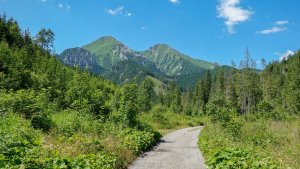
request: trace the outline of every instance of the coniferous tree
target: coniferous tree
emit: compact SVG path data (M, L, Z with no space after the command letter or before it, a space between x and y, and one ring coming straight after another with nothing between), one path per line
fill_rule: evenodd
M54 33L51 29L47 29L47 30L44 28L40 30L37 34L35 38L35 41L37 45L38 45L45 50L50 53L54 53L54 38L55 34Z
M150 79L145 79L141 84L139 87L138 96L138 102L139 110L142 112L146 112L150 111L152 104L153 104L155 95L153 87L154 84L153 83Z

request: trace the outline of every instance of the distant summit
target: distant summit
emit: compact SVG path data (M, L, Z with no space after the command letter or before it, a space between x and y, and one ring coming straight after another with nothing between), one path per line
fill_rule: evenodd
M157 44L145 51L134 51L124 44L111 36L104 36L80 48L76 48L66 49L63 53L58 56L63 63L72 66L79 66L82 68L87 68L92 72L103 76L115 82L120 84L134 80L142 79L147 76L151 76L165 82L170 81L176 81L184 88L188 86L192 87L197 80L200 79L207 70L213 70L218 67L214 64L206 61L195 59L181 53L167 44Z

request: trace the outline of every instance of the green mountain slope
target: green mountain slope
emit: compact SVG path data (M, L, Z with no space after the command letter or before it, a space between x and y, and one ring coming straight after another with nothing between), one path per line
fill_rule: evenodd
M96 56L99 65L107 69L111 69L111 67L123 61L133 57L137 57L139 56L135 56L133 51L123 44L112 37L110 36L105 36L93 42L82 47L83 48L87 50Z
M143 55L156 64L158 68L159 68L168 75L173 75L192 74L201 72L204 70L211 70L215 68L214 64L208 62L195 59L192 58L181 53L167 45L163 44L158 44L146 51L142 52Z

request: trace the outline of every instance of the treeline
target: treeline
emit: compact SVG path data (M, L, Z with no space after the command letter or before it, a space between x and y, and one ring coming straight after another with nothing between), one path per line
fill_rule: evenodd
M296 54L281 62L277 61L273 62L266 66L263 58L262 63L265 69L261 71L257 70L255 65L255 61L251 56L249 51L247 50L245 54L245 58L240 62L240 69L235 68L231 69L221 68L216 75L213 75L208 71L204 79L200 80L194 90L185 92L182 97L182 103L183 109L186 114L203 115L218 115L227 114L230 112L242 115L252 114L261 115L266 117L279 118L283 118L289 115L295 114L299 114L300 110L300 60L300 52L297 52Z
M1 38L0 47L0 87L1 93L20 93L20 98L24 103L24 105L18 105L18 108L23 109L26 107L29 109L38 109L36 105L42 105L38 102L44 102L51 103L51 106L55 108L60 108L89 109L87 111L97 114L106 114L107 110L106 103L113 94L116 87L110 82L84 71L82 71L76 68L66 67L55 58L52 52L53 48L54 33L50 29L48 30L42 29L35 38L31 38L29 31L21 32L17 22L12 19L6 19L6 16L0 16L0 23ZM38 101L32 101L32 105L26 105L26 103L31 101L30 97L38 96L36 95L41 95ZM36 112L38 110L23 110L28 114ZM13 98L12 102L19 100ZM24 90L21 92L16 92L16 91ZM27 99L22 97L28 97ZM44 104L49 106L49 104ZM22 103L14 103L18 104Z

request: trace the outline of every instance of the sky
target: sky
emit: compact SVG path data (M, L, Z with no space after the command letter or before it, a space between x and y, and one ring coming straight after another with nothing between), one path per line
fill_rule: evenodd
M55 34L55 48L57 53L61 53L65 49L75 47L80 47L93 41L101 37L111 35L134 50L141 51L148 49L158 43L164 43L169 45L179 51L194 58L224 64L231 65L231 60L238 64L243 57L247 47L255 60L256 58L259 67L259 60L264 57L268 62L279 59L300 49L300 17L299 12L300 0L0 0L0 14L5 13L8 17L12 17L16 20L23 30L29 29L33 36L42 28L51 28Z

